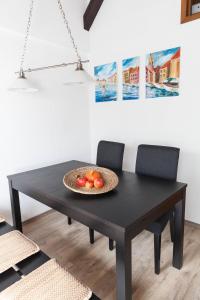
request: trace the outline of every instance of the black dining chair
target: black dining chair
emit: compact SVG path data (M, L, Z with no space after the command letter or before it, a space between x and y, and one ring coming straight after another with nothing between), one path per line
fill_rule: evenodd
M110 169L114 171L121 171L122 169L125 144L122 143L109 141L101 140L98 144L97 152L96 165ZM90 228L89 229L90 244L94 244L94 230ZM113 242L110 238L109 241L109 249L113 251ZM68 217L68 224L71 225L72 221L70 217Z
M116 142L102 140L102 141L99 142L97 151L97 155L96 164L101 167L105 167L106 168L111 169L114 171L121 171L122 169L125 144ZM90 243L93 244L94 242L94 230L90 228L89 229ZM113 251L113 242L110 238L109 241L109 249Z
M136 174L143 176L150 176L172 181L176 181L180 148L162 146L148 145L139 145L138 147L135 170ZM171 239L173 242L173 220L174 222L173 210L171 210L166 213L149 225L146 229L154 234L154 255L155 273L158 274L160 273L160 266L161 244L161 235L167 224L170 219L170 225Z

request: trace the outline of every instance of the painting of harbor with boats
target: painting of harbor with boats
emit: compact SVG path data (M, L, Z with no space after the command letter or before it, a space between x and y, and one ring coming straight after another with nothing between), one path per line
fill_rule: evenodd
M134 100L139 99L139 79L140 67L139 65L140 61L139 57L132 57L134 58L125 59L122 61L123 83L123 100Z
M169 49L166 50L148 54L146 60L146 98L168 97L175 96L179 96L179 89L180 67L180 47Z
M106 64L94 67L94 72L96 80L96 86L95 90L96 102L100 102L115 101L117 100L117 64L118 63L114 62L112 63Z

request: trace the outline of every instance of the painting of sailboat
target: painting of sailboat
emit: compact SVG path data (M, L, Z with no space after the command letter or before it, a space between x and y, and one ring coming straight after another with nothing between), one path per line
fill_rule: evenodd
M162 51L156 52L148 54L146 60L146 98L168 97L175 96L179 96L179 89L180 67L180 54L181 50L179 46L176 48L169 49Z
M96 102L100 102L115 101L117 100L117 64L118 63L114 62L112 63L106 64L94 67L94 72L96 80L96 86L95 90Z
M139 65L140 61L139 57L135 57L133 58L125 59L122 61L123 83L123 100L135 100L139 99L139 77L140 69Z

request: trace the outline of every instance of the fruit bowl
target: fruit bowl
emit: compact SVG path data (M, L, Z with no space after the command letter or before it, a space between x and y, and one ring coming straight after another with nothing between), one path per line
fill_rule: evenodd
M106 193L114 189L118 185L119 179L118 181L118 176L112 171L108 169L100 167L91 166L88 167L84 167L76 169L73 170L64 175L63 182L65 186L66 187L72 191L77 193L90 195L94 195ZM97 175L100 172L103 184L101 184L101 181L96 178L95 185L95 186L90 187L88 183L86 188L86 186L79 186L76 181L80 178L84 179L83 178L92 172ZM82 182L79 183L82 184Z

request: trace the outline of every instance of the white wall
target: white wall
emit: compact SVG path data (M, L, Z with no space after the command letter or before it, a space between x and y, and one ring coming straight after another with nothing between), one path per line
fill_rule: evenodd
M65 26L59 10L57 1L51 0L35 0L34 3L33 14L31 26L31 36L57 44L66 47L66 45L71 48L71 42L67 34ZM0 26L19 33L24 33L27 20L30 3L30 0L2 0L0 3ZM88 0L64 0L61 1L66 15L78 46L80 48L86 52L89 50L89 45L86 41L88 38L88 32L83 30L83 14L86 8Z
M88 99L87 90L80 88L67 87L62 85L65 80L65 73L67 69L50 70L41 72L32 73L29 77L40 87L40 92L33 94L17 94L9 92L6 89L10 84L14 78L13 72L18 70L19 62L23 40L22 36L4 29L0 29L0 76L1 80L0 87L0 137L1 141L0 146L0 213L10 219L10 205L7 180L6 175L14 173L52 164L61 162L72 159L77 159L86 161L90 160L89 120ZM33 39L30 43L29 49L26 61L26 66L39 66L65 62L74 59L74 57L67 48L59 48L52 44L37 39ZM26 219L42 212L48 208L24 196L21 196L22 217ZM84 41L88 44L88 38Z
M95 159L97 142L101 139L105 139L126 142L124 169L134 170L135 164L136 150L139 143L159 144L177 146L181 148L178 179L188 183L187 205L186 216L189 220L200 223L200 192L199 188L200 170L200 141L199 136L200 122L199 113L200 109L199 94L200 45L199 41L200 19L180 26L180 0L158 0L150 1L142 0L138 1L128 0L108 0L104 2L90 33L90 44L92 65L102 64L117 61L119 70L119 102L101 103L95 104L94 91L91 91L91 122L92 152L93 162ZM145 57L146 53L162 50L181 45L181 88L179 97L150 99L145 99ZM139 101L121 101L121 59L140 55L141 59L141 93Z

